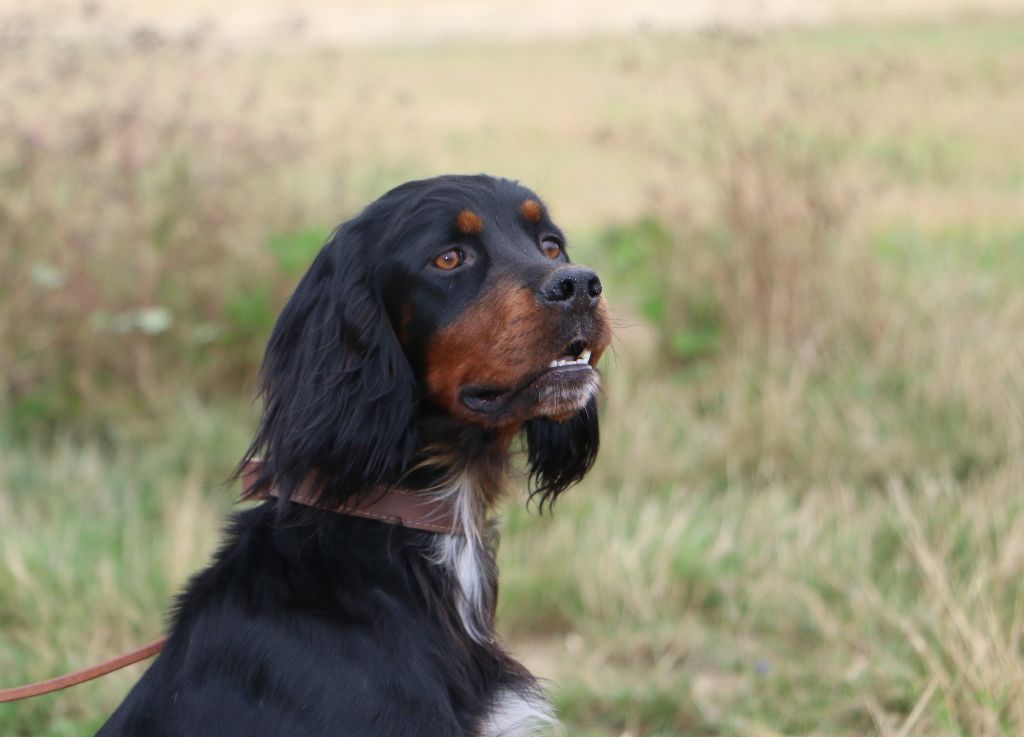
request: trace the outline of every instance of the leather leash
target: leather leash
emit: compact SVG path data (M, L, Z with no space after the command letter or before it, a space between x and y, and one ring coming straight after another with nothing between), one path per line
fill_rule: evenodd
M64 689L102 676L153 656L162 650L166 642L167 637L162 637L145 645L99 664L51 679L13 688L0 690L0 703L26 699Z
M459 534L454 503L446 498L431 497L391 488L367 499L349 502L335 507L322 505L317 501L315 479L309 477L290 495L290 501L334 512L409 528L438 533ZM7 689L0 689L0 703L26 699L65 689L100 677L156 655L164 648L168 639L164 636L147 644L98 664L47 680ZM263 466L260 461L252 461L244 467L242 477L243 485L242 500L263 500L278 496L275 489L256 491L256 485Z

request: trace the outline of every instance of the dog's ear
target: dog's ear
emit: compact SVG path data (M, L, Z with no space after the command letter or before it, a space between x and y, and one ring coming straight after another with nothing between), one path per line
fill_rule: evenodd
M318 482L320 501L333 505L381 485L395 483L410 461L416 445L414 416L415 378L392 327L366 266L371 246L358 219L341 226L322 249L280 315L267 346L261 372L261 392L265 405L258 431L238 470L243 471L248 461L262 460L262 470L252 492L275 488L280 496L287 497L312 473Z
M563 422L544 417L529 420L526 424L527 454L530 477L530 500L537 499L540 511L546 505L550 507L561 493L582 479L591 468L596 458L599 446L599 431L597 398L593 396L584 408Z

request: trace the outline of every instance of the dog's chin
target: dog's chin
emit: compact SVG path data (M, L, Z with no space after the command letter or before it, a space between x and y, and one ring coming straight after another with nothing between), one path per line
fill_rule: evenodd
M567 419L584 408L597 392L600 385L600 375L587 363L567 363L551 366L519 387L506 389L480 386L465 386L459 393L460 412L468 421L486 426L495 427L521 422L538 417L548 417L560 421Z

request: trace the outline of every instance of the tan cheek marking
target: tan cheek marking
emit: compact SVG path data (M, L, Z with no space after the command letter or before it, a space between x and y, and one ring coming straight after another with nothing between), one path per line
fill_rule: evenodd
M540 351L544 341L543 331L537 329L541 318L533 292L526 287L494 287L490 295L469 308L461 319L444 330L428 345L426 383L431 393L440 403L453 411L457 409L458 392L461 387L469 385L515 386L524 379L524 373L532 368L531 361Z
M531 199L525 199L521 205L520 210L521 213L524 218L532 222L536 223L540 222L542 214L542 209L540 204L537 200Z
M459 213L456 218L456 226L460 233L467 235L472 235L477 234L483 230L483 221L477 214L472 211L467 209Z

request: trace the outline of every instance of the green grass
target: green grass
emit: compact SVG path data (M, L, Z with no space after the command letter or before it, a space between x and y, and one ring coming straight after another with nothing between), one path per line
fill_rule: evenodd
M246 443L247 413L235 408L210 409L185 396L157 423L119 427L106 442L84 442L59 435L49 442L27 444L0 434L0 629L0 666L5 686L39 680L100 661L159 636L172 594L212 551L224 513L229 509L236 489L220 486ZM0 707L0 732L6 735L78 735L95 728L140 671L137 667L70 692Z
M32 64L0 66L0 80L26 92L13 113L17 135L0 141L0 409L0 687L40 679L107 658L158 635L174 591L212 552L236 490L222 485L253 430L252 392L260 346L289 289L333 225L388 185L440 170L487 170L521 177L542 192L570 235L573 257L600 269L616 320L615 348L604 361L603 451L592 475L543 518L527 511L521 495L505 510L499 628L510 645L548 684L570 734L600 737L692 735L1015 736L1024 732L1024 339L1021 102L1010 90L1023 61L1019 22L974 21L947 25L850 26L745 38L719 34L593 40L570 43L335 51L289 45L268 67L258 49L168 48L148 53L74 46L80 76L46 78L62 47L43 42L22 50ZM59 695L0 707L0 734L53 736L91 733L138 677L139 666ZM95 96L94 76L110 94Z
M1019 18L997 18L976 18L957 23L896 22L881 29L877 24L866 23L841 25L821 30L794 31L781 35L778 41L780 45L792 45L801 50L816 49L830 53L851 53L859 57L870 53L889 52L903 53L923 51L935 54L946 53L963 53L969 55L992 55L1019 50L1024 41L1024 25Z

